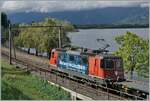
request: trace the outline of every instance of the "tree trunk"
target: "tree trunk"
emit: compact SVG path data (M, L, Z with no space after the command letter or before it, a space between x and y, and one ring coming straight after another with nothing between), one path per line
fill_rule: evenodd
M52 58L51 57L51 53L53 48L49 48L51 49L47 52L48 54L48 59Z
M30 48L28 48L28 54L30 54Z
M130 78L132 81L133 77L133 72L134 70L132 66L130 73L131 78Z
M36 50L36 54L34 55L38 56L38 50Z

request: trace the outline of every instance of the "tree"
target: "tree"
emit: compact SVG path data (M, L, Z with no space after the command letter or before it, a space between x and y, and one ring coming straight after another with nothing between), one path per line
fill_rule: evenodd
M20 34L19 35L15 37L15 44L18 46L25 47L30 49L31 48L35 48L36 50L36 55L38 55L38 52L45 52L49 53L50 49L50 48L54 48L58 47L59 33L59 28L53 27L44 27L46 28L42 27L43 28L38 27L40 28L28 28L19 30L20 32ZM29 26L61 26L59 25L64 26L64 30L65 32L67 31L71 31L72 26L73 27L70 23L51 18L47 18L42 22L34 22ZM66 44L64 43L70 42L70 41L66 34L65 33L61 33L61 39L63 39L63 44ZM23 24L23 26L28 26L28 24ZM20 26L22 26L21 24Z
M135 34L130 32L126 32L126 34L119 36L118 36L115 38L116 42L120 45L119 49L115 52L115 54L122 57L124 62L125 71L128 73L130 70L131 78L132 80L133 76L133 71L135 71L139 74L138 75L146 77L150 76L149 75L149 41L147 40L145 40Z
M4 28L8 28L8 20L7 16L3 11L1 14L1 24Z
M1 14L1 24L2 28L1 26L2 38L2 43L3 43L7 40L8 40L9 35L8 31L9 21L6 14L3 12Z

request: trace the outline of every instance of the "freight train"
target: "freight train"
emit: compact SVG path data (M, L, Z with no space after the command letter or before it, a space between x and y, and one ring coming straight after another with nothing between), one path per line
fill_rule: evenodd
M107 83L110 84L110 88L117 89L121 91L125 91L127 93L131 94L145 98L148 98L149 94L148 87L149 89L149 85L144 85L144 86L137 82L128 81L126 80L124 75L123 60L122 58L109 53L105 50L96 50L78 49L62 49L58 48L56 49L52 49L51 51L50 62L49 60L50 65L52 65L56 68L64 72L70 73L70 74L82 79L84 78L89 79L96 80L100 81L101 86L102 85Z

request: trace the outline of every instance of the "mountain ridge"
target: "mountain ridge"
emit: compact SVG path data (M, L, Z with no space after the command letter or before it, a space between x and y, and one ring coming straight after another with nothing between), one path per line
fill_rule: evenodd
M46 13L34 12L30 12L26 13L24 12L18 13L8 14L8 16L12 22L13 23L30 23L33 21L37 21L37 22L41 21L46 17L50 17L59 19L64 20L66 20L72 23L73 24L142 24L148 24L149 22L149 11L148 7L107 7L109 8L93 9L84 10L76 11L70 11L54 12Z

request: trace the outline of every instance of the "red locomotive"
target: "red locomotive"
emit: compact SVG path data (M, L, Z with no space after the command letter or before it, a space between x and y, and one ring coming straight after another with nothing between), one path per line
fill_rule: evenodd
M123 68L122 61L121 57L119 57L111 55L105 54L107 55L103 54L97 54L99 55L89 56L89 75L99 77L97 78L105 79L116 80L114 81L118 80L116 81L120 80L124 80L124 73Z
M99 78L103 80L107 79L114 81L124 80L124 75L123 62L121 57L115 56L111 54L99 52L100 53L88 52L89 51L84 52L77 50L73 50L57 49L53 49L51 52L50 64L53 65L54 65L61 69L65 69L76 72L80 73L84 75L89 75L87 76Z
M73 77L80 81L88 82L90 79L90 82L95 82L93 83L99 84L103 86L106 86L112 89L115 89L126 92L127 94L131 94L145 98L148 98L149 94L149 92L147 88L150 86L148 85L144 86L137 82L136 83L129 80L126 80L124 75L123 62L122 58L114 55L112 54L108 54L106 51L102 50L92 50L88 51L88 50L85 51L81 49L81 50L75 49L77 50L67 49L52 49L51 54L50 61L50 65L52 65L56 67L56 69L60 70L62 72L69 74L69 77Z

